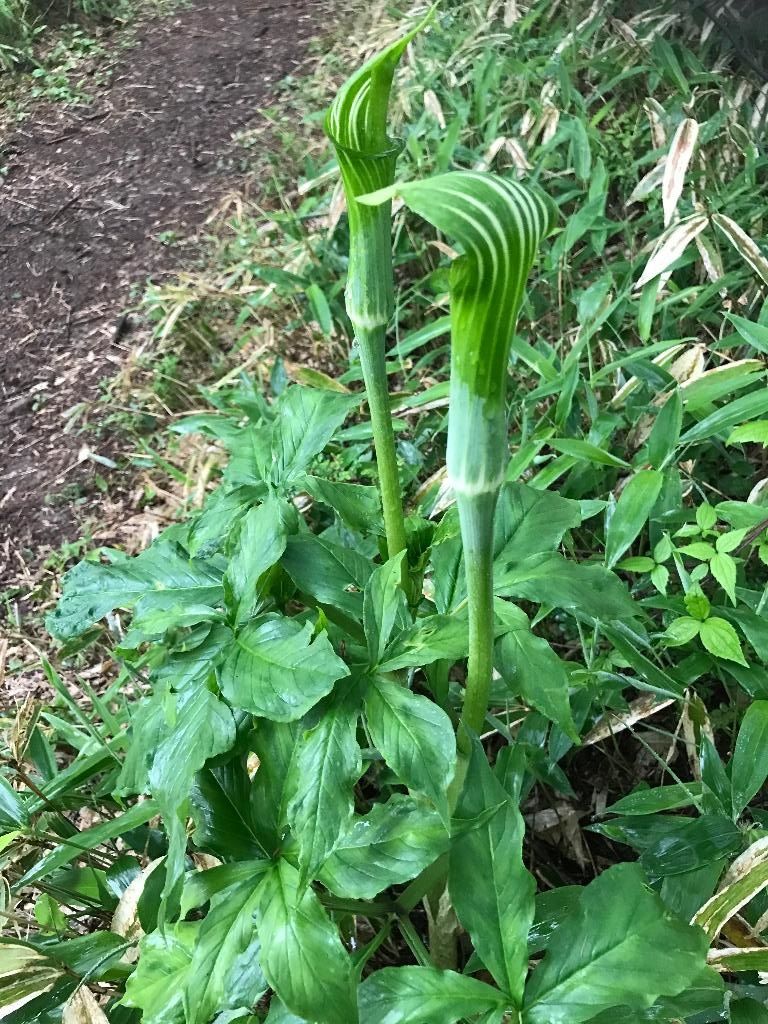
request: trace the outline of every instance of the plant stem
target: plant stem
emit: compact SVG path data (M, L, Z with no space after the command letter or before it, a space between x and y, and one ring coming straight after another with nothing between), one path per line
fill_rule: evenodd
M462 790L471 752L472 737L482 731L488 708L493 668L494 617L493 610L493 522L498 493L497 489L489 492L469 493L456 492L464 549L469 627L468 665L464 699L457 736L457 764L454 779L449 790L449 806L454 810Z
M469 627L468 665L464 699L457 734L457 758L455 774L447 792L450 812L455 811L464 785L471 755L473 737L481 732L486 718L492 681L494 629L493 598L493 532L494 516L499 490L498 485L489 491L464 491L457 489L457 500L464 551ZM426 893L431 912L429 924L431 953L437 966L446 969L454 969L457 953L457 939L454 922L449 911L446 874Z
M356 327L356 336L370 413L377 462L388 553L390 558L406 549L406 537L400 485L396 458L395 443L385 365L385 326L378 326L371 328Z

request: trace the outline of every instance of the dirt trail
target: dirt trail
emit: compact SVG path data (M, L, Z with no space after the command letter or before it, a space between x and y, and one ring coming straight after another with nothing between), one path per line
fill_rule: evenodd
M120 318L132 287L175 266L176 256L156 238L163 230L193 236L217 198L237 182L222 160L234 132L255 123L275 84L304 60L306 43L320 22L318 0L195 0L174 16L149 23L139 33L137 46L121 55L110 84L86 110L44 106L1 149L8 172L0 182L0 579L0 587L16 575L27 551L57 545L75 529L72 507L45 501L72 480L83 438L63 431L69 409L96 394L100 380L116 371L130 348L130 339L121 337Z

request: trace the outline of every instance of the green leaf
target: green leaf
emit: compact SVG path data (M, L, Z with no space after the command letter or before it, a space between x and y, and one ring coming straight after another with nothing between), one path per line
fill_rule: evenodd
M319 285L313 283L306 290L306 294L314 317L324 335L328 337L332 334L333 326L332 314L326 297Z
M538 552L555 550L568 530L579 526L583 518L579 503L547 490L540 490L524 484L509 482L502 488L497 504L494 526L495 546L499 560L515 561Z
M763 662L768 663L768 620L764 614L759 615L743 604L741 604L736 608L727 608L718 609L730 620L736 623L754 649L757 655Z
M187 545L190 555L194 557L206 557L223 548L230 535L243 516L251 507L255 506L262 495L260 489L255 487L243 487L230 490L225 487L219 487L209 495L201 512L191 523Z
M733 325L744 340L758 351L764 354L768 354L768 327L733 314L727 313L726 317Z
M712 944L727 923L740 910L768 886L768 861L763 840L757 840L735 860L728 870L716 894L697 910L693 921L705 930Z
M359 990L360 1021L366 1024L452 1024L465 1018L474 1018L481 1012L492 1011L505 1005L502 995L492 987L475 979L449 971L443 971L430 967L389 967L375 972L365 979Z
M61 1020L63 1006L73 994L78 985L77 980L72 978L57 981L52 972L46 972L45 979L38 983L36 979L40 978L42 974L26 972L20 980L21 991L15 995L7 992L3 992L3 998L13 1002L17 999L25 999L24 1003L15 1009L4 1009L3 1024L35 1024ZM26 997L35 992L42 993L30 999ZM40 991L51 985L46 991Z
M613 568L626 550L630 547L643 528L658 498L663 482L663 474L657 470L644 470L636 473L623 488L607 527L605 549L607 567Z
M754 971L763 972L768 971L768 948L761 946L744 948L731 946L714 950L711 955L710 963L726 972L733 973L741 971Z
M681 432L683 413L683 403L680 388L675 388L668 397L659 411L656 415L647 445L648 451L648 459L655 470L661 470L666 464L675 451Z
M321 632L313 641L313 626L309 622L303 626L291 619L283 617L269 617L249 623L242 629L221 668L221 687L223 695L234 706L274 721L285 722L299 719L323 697L328 694L337 680L350 674L348 668L334 652L326 634Z
M100 979L112 969L125 951L125 938L109 931L97 931L90 934L67 938L62 941L40 940L37 936L33 946L49 961L83 978ZM0 961L5 968L7 961L7 944L13 944L15 939L0 939Z
M46 853L15 884L15 888L20 889L64 866L104 844L144 824L158 813L158 805L153 799L147 799L115 817L83 830Z
M306 475L300 485L316 500L333 509L342 521L354 530L364 535L382 533L383 529L381 502L377 488L364 485L331 481L324 478Z
M729 1005L730 1024L768 1024L768 1009L763 1002L759 1002L753 999L736 999L731 1001Z
M680 439L681 444L697 443L732 430L735 426L768 412L768 391L763 387L723 406L701 420L683 434Z
M320 603L335 608L359 622L363 616L363 591L372 570L369 560L352 549L339 546L311 534L289 538L282 561L283 567L299 589Z
M28 821L28 814L25 803L4 776L0 775L0 829L7 831L25 826Z
M717 657L736 662L747 667L748 663L745 659L737 633L732 625L724 619L716 616L711 616L701 623L700 636L703 645L709 652Z
M664 876L684 873L732 854L740 847L741 834L736 825L724 815L709 814L699 818L676 820L674 833L669 830L649 844L642 854L641 861L648 874L652 876Z
M179 691L193 687L198 687L211 682L214 669L223 656L225 649L232 643L232 631L222 623L214 623L210 631L202 642L189 650L182 649L172 652L152 673L152 680L157 691L161 689Z
M120 1005L141 1009L143 1024L182 1024L185 1020L183 1001L185 987L192 959L194 944L200 926L199 922L190 923L182 922L147 935L141 940L139 961L135 970L126 983L126 990Z
M736 604L736 564L733 558L729 554L718 551L711 559L709 563L709 568L712 575L723 588L734 605Z
M276 414L271 437L272 455L271 480L282 488L294 484L311 462L326 446L351 410L359 404L359 398L354 395L345 395L335 391L315 389L292 384L283 392L276 406Z
M447 511L440 524L430 556L430 562L433 568L432 579L434 590L433 599L438 611L446 614L453 611L466 594L466 584L463 560L463 548L459 534L458 517L454 508ZM455 525L455 533L446 531L453 530Z
M611 1007L626 1006L639 1009L649 1007L661 996L674 996L686 989L704 966L708 943L704 932L672 917L658 897L649 890L640 868L632 863L609 868L584 890L580 908L560 926L550 943L546 956L527 986L523 1018L524 1024L578 1024Z
M709 615L711 606L709 600L698 587L693 588L685 595L684 600L685 607L691 617L703 622Z
M210 908L200 927L187 976L187 983L183 994L186 1024L206 1024L220 1012L255 1005L269 986L259 966L260 942L256 932L254 915L260 894L256 886L267 868L265 863L258 866L250 879L223 890L212 899Z
M571 150L573 157L573 163L576 176L583 184L588 182L592 165L592 159L588 134L583 121L578 117L573 117L571 121Z
M605 622L636 617L640 614L626 588L619 578L604 567L596 564L579 563L568 560L556 553L537 553L515 563L508 563L500 556L495 563L494 590L497 596L520 598L567 610L579 617Z
M652 572L656 567L656 563L653 558L645 556L637 556L624 559L617 563L616 567L624 571L641 572Z
M390 638L397 618L407 611L407 603L401 585L402 569L405 552L400 552L382 565L376 568L367 582L364 593L364 625L371 668L377 666Z
M280 723L257 719L255 735L252 740L252 749L261 762L252 783L251 800L251 816L262 844L270 853L280 848L287 823L287 803L289 796L287 782L296 747L303 728L299 722Z
M704 502L696 508L696 522L701 531L713 530L717 522L717 512L708 502Z
M548 948L553 936L564 921L579 908L583 887L575 885L569 885L537 893L535 899L535 914L528 937L528 952L530 957Z
M653 788L638 789L605 809L605 813L632 815L644 815L691 806L702 796L702 782L693 781Z
M271 867L259 887L258 930L261 946L261 966L269 983L290 1011L317 1024L358 1024L354 1001L352 963L340 940L337 929L325 913L315 893L309 888L299 892L298 873L286 860L280 860Z
M386 888L409 881L437 859L448 848L448 834L439 816L431 807L403 794L395 794L386 803L375 805L368 815L356 819L347 833L341 839L321 870L319 877L323 884L341 898L373 899Z
M441 708L425 697L413 693L405 687L377 678L372 681L365 698L366 719L373 741L387 763L408 788L428 796L445 819L448 811L447 788L454 775L456 756L455 736L450 720Z
M450 854L449 887L454 907L461 923L468 932L479 956L498 984L516 1006L520 1006L528 967L527 937L534 917L535 882L524 866L521 850L525 828L520 810L491 770L481 744L474 741L466 781L457 806L456 817L463 826L453 840Z
M742 543L748 531L745 528L728 531L720 535L716 541L716 550L720 553L733 551Z
M296 520L295 508L273 495L259 506L248 511L242 520L236 546L230 560L225 577L232 594L236 624L242 624L257 612L261 598L259 583L261 576L279 561L285 549L290 523Z
M386 651L379 667L382 672L392 672L409 667L422 667L438 660L455 661L468 655L468 624L466 619L457 615L435 615L420 618L410 627L399 634Z
M709 543L699 541L679 547L677 550L681 553L701 561L707 561L713 557L716 553L715 548Z
M360 714L359 684L357 680L344 680L318 710L319 718L317 724L298 739L286 786L289 797L287 816L293 835L298 843L300 870L299 886L303 887L309 879L313 879L346 830L351 819L354 805L354 786L362 774L362 760L356 737L358 719Z
M187 874L180 903L180 914L182 918L187 916L191 910L200 908L214 900L222 891L254 879L260 879L268 863L266 860L244 860L221 864L204 870L195 870Z
M144 597L143 611L195 604L215 605L223 599L220 570L201 560L188 558L180 547L162 538L135 558L125 558L108 565L84 560L64 575L62 596L55 610L46 619L47 630L55 637L63 640L79 635L88 627L116 608L131 609Z
M742 720L736 742L731 767L733 813L737 817L760 790L768 777L768 701L760 700L752 703L748 708Z
M719 975L712 968L706 966L688 989L676 996L663 997L647 1010L634 1010L627 1007L616 1007L603 1012L593 1019L593 1024L654 1024L654 1022L668 1021L674 1024L683 1021L695 1020L697 1015L706 1013L706 1020L720 1020L722 1014L724 991L724 985Z
M496 600L495 605L496 614L509 630L496 642L494 664L511 691L518 694L526 704L533 707L559 726L575 743L580 741L572 716L569 698L569 680L564 664L546 641L532 632L528 618L522 610L507 602Z
M659 593L666 595L669 578L669 571L664 565L656 565L650 574L650 580Z
M167 723L168 729L154 751L149 777L151 790L165 814L172 814L180 807L189 795L195 773L202 768L207 759L226 752L234 745L236 733L234 719L230 708L205 688L197 690L191 689L183 691L171 705L172 721ZM133 741L139 745L146 741L139 734Z
M731 432L726 443L730 445L740 443L759 443L764 446L768 446L768 420L757 420L735 427Z
M695 637L698 636L702 626L702 622L689 616L681 616L670 623L663 635L663 639L668 646L680 646L686 644Z
M585 440L569 438L552 438L547 441L551 447L563 454L571 456L579 460L617 468L630 469L630 465L624 460L612 454Z
M197 774L190 796L192 817L195 823L194 842L198 848L221 858L236 858L241 862L267 855L277 846L277 840L270 836L265 840L266 824L264 817L254 813L251 803L260 790L264 777L272 766L260 765L258 781L251 783L243 755L236 755L225 764L207 768Z

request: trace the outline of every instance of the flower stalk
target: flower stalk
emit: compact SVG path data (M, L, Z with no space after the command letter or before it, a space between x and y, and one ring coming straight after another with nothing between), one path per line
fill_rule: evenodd
M464 252L451 265L450 282L452 343L447 468L459 511L466 574L469 639L467 679L457 738L458 755L456 775L449 792L449 802L454 808L462 789L471 750L472 736L481 732L487 712L493 669L493 533L495 510L508 459L506 392L508 359L525 286L539 244L554 222L554 207L548 199L528 187L487 173L453 172L420 182L396 185L364 197L359 201L375 206L389 203L396 194L412 209L457 242Z
M347 205L350 240L350 250L346 294L346 306L358 348L370 412L378 470L388 554L390 558L406 549L406 534L385 363L385 344L387 327L394 310L394 295L391 238L391 201L372 207L358 203L358 196L390 185L394 182L396 161L403 145L389 138L387 131L387 113L392 82L396 67L409 42L431 17L431 13L409 33L369 61L344 83L327 113L325 128L337 154Z

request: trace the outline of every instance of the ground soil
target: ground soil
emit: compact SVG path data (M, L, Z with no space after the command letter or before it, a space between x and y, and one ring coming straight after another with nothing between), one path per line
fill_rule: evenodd
M135 46L120 57L109 84L88 107L41 106L1 147L6 176L0 179L0 293L3 315L0 330L0 591L31 557L75 537L88 500L89 478L104 470L97 463L79 460L85 439L76 429L64 430L78 404L96 398L101 380L115 373L132 348L123 310L146 280L177 269L178 257L157 238L167 230L188 238L201 228L212 205L238 182L226 155L234 133L256 125L277 83L306 60L306 45L320 24L318 0L193 0L175 15L147 23L139 30ZM110 454L108 437L97 442L97 454ZM65 497L73 491L87 495L75 505Z

